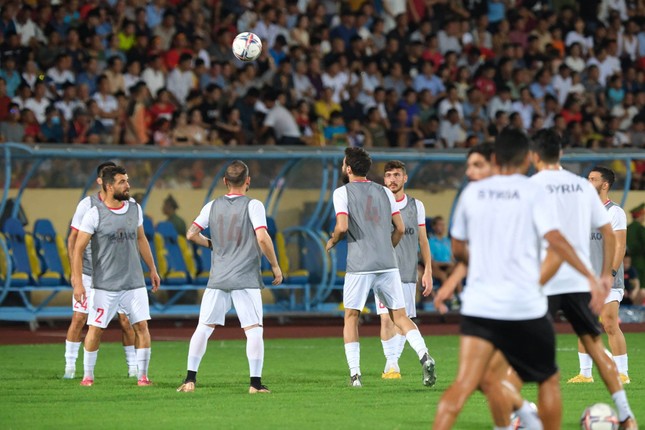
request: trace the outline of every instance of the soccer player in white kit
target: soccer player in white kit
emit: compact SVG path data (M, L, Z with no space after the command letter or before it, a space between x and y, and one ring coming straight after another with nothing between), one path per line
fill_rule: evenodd
M206 204L187 232L187 238L201 246L208 247L213 250L211 259L212 263L206 290L202 299L198 325L190 341L187 364L187 376L177 392L194 392L197 372L206 350L208 340L217 325L224 326L226 313L233 305L247 339L246 351L250 374L249 394L271 393L261 380L264 359L262 289L264 285L261 273L261 254L265 255L270 263L274 278L273 285L279 285L283 279L271 238L268 233L264 206L260 201L246 196L250 183L249 169L243 161L235 160L227 168L223 179L229 193ZM210 240L200 233L210 227Z
M84 346L84 375L81 386L90 386L94 385L94 372L102 333L120 308L131 322L135 333L135 351L137 363L138 386L151 385L148 375L151 347L147 321L150 317L147 291L139 256L143 259L150 269L150 276L153 292L157 291L160 281L148 242L143 231L143 215L140 206L130 198L127 172L123 167L113 166L104 168L102 175L102 187L105 194L104 201L88 210L81 222L72 260L72 283L75 301L83 302L87 295L82 279L82 253L91 241L92 253L92 277L93 295L89 306L88 323L89 327Z
M561 422L561 408L558 370L555 361L555 335L552 323L547 315L547 301L540 287L540 269L539 248L542 238L546 239L552 248L574 267L583 273L597 293L594 303L600 309L603 290L598 280L576 255L575 251L558 230L559 224L546 205L546 192L524 176L530 164L528 139L524 133L515 129L505 129L496 139L494 153L498 174L468 185L460 196L451 230L455 257L468 265L468 285L462 295L459 367L456 379L440 400L433 429L450 429L468 398L479 385L495 352L500 350L524 382L538 382L540 417L545 429L559 429ZM492 392L488 396L499 396L504 403L503 392Z
M431 257L425 223L425 208L422 202L407 195L404 190L404 186L408 179L405 164L397 160L386 162L384 169L384 184L394 195L398 209L401 213L405 227L405 233L395 249L404 294L406 314L411 318L416 318L416 296L418 269L418 254L420 249L425 269L421 279L423 289L422 295L428 297L432 291L432 278ZM380 317L381 327L381 340L386 360L385 368L382 375L382 379L400 379L401 375L398 360L405 346L406 338L393 323L386 306L375 297L377 313Z
M624 294L624 272L623 261L626 250L626 233L627 225L625 212L619 205L611 201L608 194L615 180L615 174L611 169L600 166L595 166L588 175L589 180L596 190L601 201L608 213L616 239L610 268L613 279L611 291L605 302L600 317L602 325L608 337L608 342L621 379L624 384L629 384L627 347L624 335L619 325L618 316L619 306ZM593 383L592 370L592 358L585 350L583 345L579 343L579 352L580 374L568 380L569 383ZM601 252L599 250L603 241L603 233L593 230L591 237L592 264L596 273L600 273L602 266Z
M76 362L81 343L83 329L87 322L88 306L91 301L92 292L91 265L91 254L88 246L83 257L83 272L82 279L86 292L86 300L81 303L72 298L72 318L67 333L65 345L65 371L63 379L73 379L75 375ZM78 203L71 224L70 232L67 243L69 260L72 259L79 228L84 215L89 209L105 199L105 195L101 187L97 193L86 197ZM135 335L131 325L124 313L119 311L118 316L122 331L122 343L124 348L129 377L137 377L137 367L134 343ZM102 187L101 174L105 167L117 165L109 161L101 164L97 167L97 184Z
M407 315L394 248L402 238L405 227L393 194L389 189L365 179L371 165L371 158L363 148L345 148L345 156L342 167L342 175L346 185L334 190L333 201L336 214L336 226L326 246L328 253L346 234L348 243L347 268L343 293L345 312L343 333L346 357L350 371L350 384L354 387L361 387L360 350L358 327L359 317L371 288L380 302L386 306L395 326L399 328L417 354L423 370L423 385L432 386L436 383L435 364L417 327Z

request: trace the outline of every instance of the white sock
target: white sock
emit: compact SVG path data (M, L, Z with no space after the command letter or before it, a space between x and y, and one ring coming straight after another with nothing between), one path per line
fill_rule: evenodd
M77 360L81 342L71 342L66 340L65 345L65 353L66 367L74 368L76 364L76 360Z
M628 354L623 354L625 355L613 356L613 359L617 367L619 373L621 374L628 375Z
M528 401L524 399L522 406L514 413L519 417L524 429L531 430L542 430L543 426L541 421L537 413Z
M400 371L398 364L398 357L401 355L398 353L399 343L398 335L396 335L391 338L387 340L381 340L386 361L384 372L385 373L391 370L398 372Z
M83 359L84 369L84 378L94 379L94 370L96 363L98 354L98 350L91 352L87 351L84 347L84 355Z
M137 367L137 376L140 380L143 376L147 376L151 353L151 348L140 348L135 350L136 355Z
M414 329L407 332L406 337L407 340L410 345L415 351L420 359L422 359L424 355L428 353L428 349L426 346L425 342L418 329Z
M407 340L406 341L406 336L398 334L397 333L396 338L397 338L399 343L397 353L397 360L401 356L406 344Z
M201 361L205 353L209 337L215 329L203 324L198 324L198 325L192 337L191 337L188 355L188 359L187 370L197 372Z
M580 367L580 374L588 378L592 376L592 370L593 362L591 356L588 354L578 352Z
M361 376L360 367L360 342L351 342L344 345L347 362L350 370L350 376L353 376L357 374Z
M261 377L262 373L264 356L263 327L256 327L245 331L245 334L247 338L246 348L246 352L249 365L250 377Z
M137 362L135 349L134 345L129 345L127 346L123 346L127 365L129 368L137 366Z
M624 390L620 390L612 394L612 398L616 407L619 419L620 422L624 421L628 418L634 416L632 412Z

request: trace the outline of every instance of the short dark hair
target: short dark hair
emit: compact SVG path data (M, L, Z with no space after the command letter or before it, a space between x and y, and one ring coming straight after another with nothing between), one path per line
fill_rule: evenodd
M532 150L537 153L542 160L547 163L555 163L559 161L560 157L560 152L562 148L562 138L559 133L552 129L544 129L539 131L533 136L532 143Z
M370 155L363 148L357 147L349 147L345 149L345 164L351 168L354 175L360 177L365 177L369 171L371 166L372 161Z
M507 127L495 138L494 153L496 157L496 165L503 166L516 167L520 166L525 159L529 151L529 140L526 134L517 128Z
M485 142L476 145L469 149L467 154L467 158L474 154L479 154L483 156L487 161L490 161L493 153L493 144Z
M610 189L613 185L615 181L615 174L613 170L609 168L602 166L597 165L597 166L592 167L591 172L596 172L600 173L602 179L609 184Z
M114 185L116 175L120 174L124 175L128 173L125 168L122 166L113 165L115 166L108 166L103 169L101 173L102 185L104 191L108 190L107 189L107 185Z
M96 171L97 177L100 177L102 174L103 169L107 167L113 167L117 165L113 162L111 161L107 161L102 163L97 167Z
M226 169L224 177L227 182L232 186L238 187L244 184L246 180L249 176L249 168L243 161L239 160L234 160Z
M384 167L384 173L386 173L392 170L399 169L401 169L405 175L407 173L405 164L402 162L398 160L391 160L386 163Z

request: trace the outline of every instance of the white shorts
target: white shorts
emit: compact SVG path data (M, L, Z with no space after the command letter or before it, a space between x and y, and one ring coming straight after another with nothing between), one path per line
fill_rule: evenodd
M406 313L408 317L412 318L416 318L416 283L402 283L402 286L405 304ZM388 313L388 310L386 306L378 300L378 299L375 295L375 301L377 314L379 315Z
M622 300L624 295L624 289L613 289L612 287L609 294L605 300L605 304L607 304L616 300L619 304Z
M262 325L263 317L263 309L260 289L223 290L211 288L207 288L204 293L200 308L199 323L204 324L225 326L225 314L234 306L236 312L242 328L248 327L254 325Z
M398 270L385 272L364 274L358 274L346 273L343 294L344 308L349 309L361 310L364 308L370 289L374 290L375 297L388 309L398 309L405 308L405 301L401 284L400 275Z
M79 312L77 313L87 314L89 313L88 309L91 304L91 300L93 292L92 283L92 277L84 274L82 276L82 283L85 290L85 301L82 303L75 300L72 295L72 308L73 312Z
M116 292L94 289L92 300L89 309L88 324L102 328L106 328L119 309L122 310L132 324L146 320L150 320L150 316L148 296L146 288L138 288L136 289Z

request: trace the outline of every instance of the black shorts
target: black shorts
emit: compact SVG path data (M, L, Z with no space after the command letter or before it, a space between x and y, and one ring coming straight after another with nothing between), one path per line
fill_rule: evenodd
M460 330L462 335L473 336L487 340L503 353L508 361L524 382L543 382L555 374L558 370L556 362L555 333L551 319L547 316L531 320L508 321L466 316L462 315Z
M584 293L570 293L554 295L548 297L549 313L554 319L557 312L561 310L566 318L569 322L578 336L589 335L595 337L601 335L601 329L598 317L594 315L589 307L589 303L591 299L591 294L586 292Z

